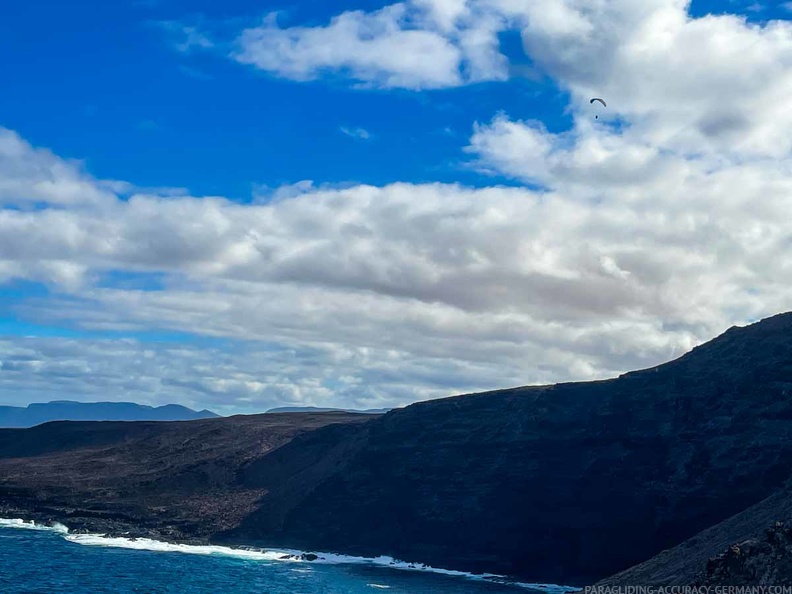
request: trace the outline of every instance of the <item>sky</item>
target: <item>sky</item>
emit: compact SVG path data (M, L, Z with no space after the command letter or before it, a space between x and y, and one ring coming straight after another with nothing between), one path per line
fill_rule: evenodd
M673 359L728 329L791 309L789 288L792 273L792 3L715 0L439 0L373 1L136 0L65 2L33 0L4 7L0 30L0 404L17 405L57 399L131 401L154 405L174 402L227 414L260 412L276 406L392 407L426 399L513 386L606 378Z

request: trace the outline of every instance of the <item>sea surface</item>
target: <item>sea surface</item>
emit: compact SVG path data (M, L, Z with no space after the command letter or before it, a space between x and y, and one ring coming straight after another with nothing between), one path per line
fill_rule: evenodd
M317 561L282 560L283 551L247 551L211 546L201 547L169 544L143 539L134 540L88 535L69 534L65 527L44 527L18 520L0 520L0 591L4 594L29 593L124 593L323 594L358 594L384 592L392 594L509 594L542 592L556 594L566 590L552 586L496 583L478 576L440 570L415 568L386 558L370 559L324 555Z

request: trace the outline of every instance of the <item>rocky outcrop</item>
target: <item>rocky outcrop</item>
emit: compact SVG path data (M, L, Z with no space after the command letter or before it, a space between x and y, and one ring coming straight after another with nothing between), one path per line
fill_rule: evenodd
M792 583L792 522L776 522L773 526L767 529L762 537L748 540L732 545L725 551L708 561L706 568L698 577L694 585L699 586L719 586L723 585L734 586L744 585L753 586L770 586L787 585Z

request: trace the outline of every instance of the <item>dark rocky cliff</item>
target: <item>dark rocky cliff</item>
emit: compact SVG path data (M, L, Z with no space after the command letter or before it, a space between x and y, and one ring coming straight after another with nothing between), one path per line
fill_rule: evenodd
M507 390L420 403L392 412L366 425L351 459L313 489L292 497L284 516L263 512L248 518L231 536L360 553L380 552L446 566L519 575L529 580L585 584L632 566L767 497L787 479L792 456L792 317L788 313L745 328L735 328L673 362L608 381ZM264 496L265 509L284 509Z

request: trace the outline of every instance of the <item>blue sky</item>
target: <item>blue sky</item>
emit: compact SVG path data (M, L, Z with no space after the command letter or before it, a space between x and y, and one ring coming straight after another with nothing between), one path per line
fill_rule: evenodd
M708 187L700 178L671 191L658 186L656 171L715 172L727 180L748 162L774 170L740 172L785 182L786 147L755 114L770 103L750 107L718 101L719 84L733 80L738 94L752 71L772 73L767 89L756 89L757 102L777 98L790 65L784 44L791 12L783 3L653 0L639 10L620 0L603 0L599 13L574 0L525 8L515 0L425 0L406 3L406 17L391 17L389 2L292 2L136 0L69 3L40 0L6 6L0 26L0 124L8 133L5 170L0 166L3 211L18 230L33 203L40 219L25 222L42 235L6 233L0 289L0 328L9 358L20 349L44 355L60 339L88 369L96 341L133 341L139 351L184 345L198 359L241 348L302 358L308 366L283 375L284 361L276 357L273 368L213 369L202 386L172 392L155 369L146 371L156 395L140 386L112 392L86 382L66 387L74 398L174 399L229 411L250 411L283 404L392 405L459 391L542 381L599 377L671 357L729 325L771 313L786 303L767 273L737 281L755 253L724 244L716 255L704 229L696 229L701 262L714 257L723 267L709 281L731 287L722 303L675 301L674 290L700 273L649 273L665 266L624 212L647 213L634 203L635 192L667 198ZM707 31L724 34L723 62L713 47L710 86L673 87L679 65L691 61ZM44 362L25 376L0 376L0 402L45 399L49 393ZM655 24L659 33L671 21L677 44L632 64L630 30ZM591 222L553 227L564 214L512 209L515 200L541 201L544 194L582 206ZM644 275L638 285L615 289L592 277L574 289L544 288L582 279L591 257L623 282ZM250 287L257 287L284 307L244 336L265 303L253 303ZM253 254L276 254L258 263L245 259L249 245L226 246L226 228L234 226L240 237L257 237ZM360 331L322 326L322 303L328 303L327 318L360 315ZM325 377L310 370L317 353L336 361L342 350L349 361ZM221 322L183 303L226 303L218 309L236 317ZM540 282L511 257L526 252L542 269ZM76 180L103 198L62 197ZM761 55L729 55L730 43L765 47ZM383 368L375 378L358 367L375 351ZM459 345L468 339L493 341L475 356ZM294 313L294 286L315 301ZM591 94L608 95L607 113L586 104ZM388 357L404 362L404 381L394 382ZM344 253L320 265L317 254L294 260L316 243L316 254ZM525 217L523 238L491 221L519 223ZM648 152L659 155L652 171L635 169ZM122 209L135 195L150 197L151 205ZM660 247L669 249L670 231L654 228ZM642 94L643 87L670 91L668 100ZM653 338L640 345L624 336L649 331ZM424 352L410 350L429 333L433 346ZM597 244L613 237L617 219L624 237L616 244ZM437 15L460 9L450 29ZM148 224L152 254L139 253ZM347 42L364 43L359 54L344 53ZM416 31L427 45L425 55L415 51ZM465 216L457 235L442 229ZM111 256L99 243L127 246ZM103 200L114 215L89 209ZM470 228L471 246L454 242ZM217 215L208 196L223 197ZM443 61L458 53L460 61L445 69ZM378 195L362 198L363 186L372 186ZM113 382L137 371L119 368ZM675 224L697 217L681 210ZM327 27L339 18L353 29ZM205 241L194 236L207 226L212 230ZM586 160L604 154L597 170ZM537 351L556 354L531 363ZM746 205L757 189L747 182ZM76 230L57 240L66 223ZM262 24L277 11L277 26ZM262 37L245 42L245 29ZM350 228L361 237L345 243ZM287 312L303 321L286 324ZM273 194L282 201L265 210ZM492 283L486 296L478 284Z
M140 186L163 187L175 184L199 195L223 195L239 200L248 200L258 185L277 186L310 179L328 183L352 182L385 184L396 181L457 181L477 185L492 182L466 170L459 142L470 134L472 120L488 120L501 109L520 117L540 119L556 130L568 125L561 91L549 80L538 82L518 78L508 85L495 83L423 94L404 90L358 92L343 81L297 83L278 80L208 51L181 53L174 47L183 37L158 22L213 23L237 19L252 25L269 11L286 9L289 21L322 23L338 9L381 7L386 3L323 4L323 13L304 5L245 2L136 2L131 0L114 3L87 2L72 6L57 2L16 3L5 20L0 49L14 60L4 60L0 73L14 91L0 96L0 109L6 126L18 130L33 143L49 147L59 155L84 160L93 174L103 178L129 180ZM504 35L504 44L514 58L527 60L514 36ZM341 129L364 129L371 135L368 141L345 135Z

